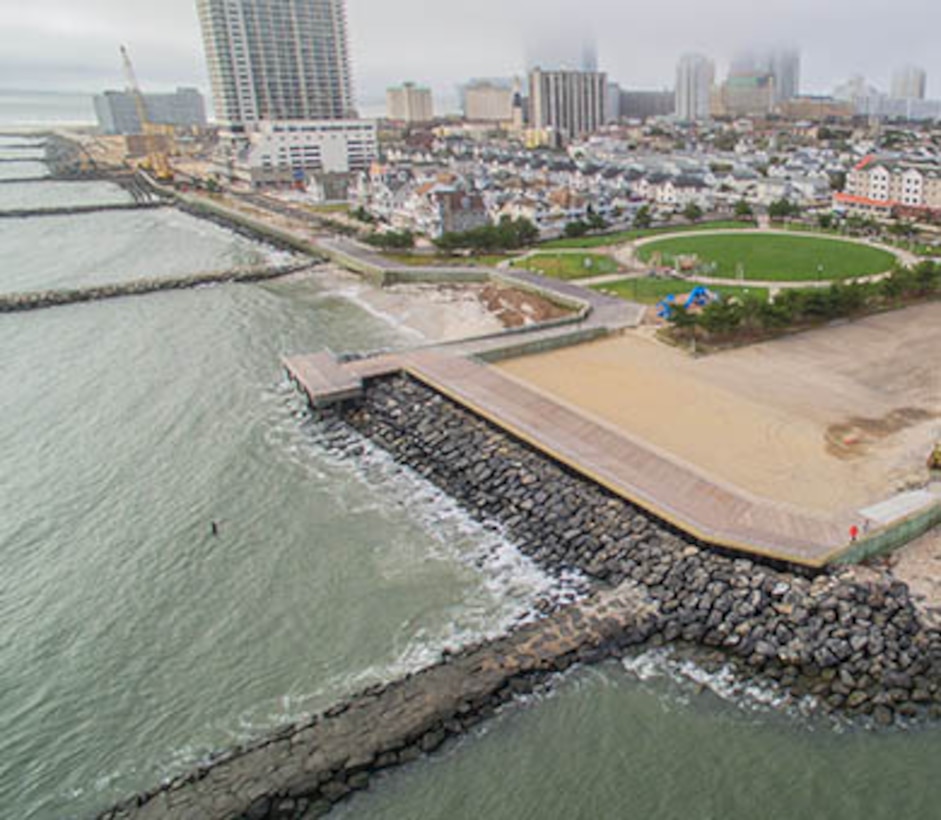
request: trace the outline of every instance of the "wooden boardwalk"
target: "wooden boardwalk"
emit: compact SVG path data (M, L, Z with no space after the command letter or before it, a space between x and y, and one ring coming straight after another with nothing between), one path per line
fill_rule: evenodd
M845 547L850 521L841 521L754 496L617 429L474 360L439 349L428 349L335 365L310 379L312 356L286 362L288 369L317 406L329 400L329 382L333 382L347 399L351 382L397 372L404 372L580 474L703 541L748 555L819 568Z

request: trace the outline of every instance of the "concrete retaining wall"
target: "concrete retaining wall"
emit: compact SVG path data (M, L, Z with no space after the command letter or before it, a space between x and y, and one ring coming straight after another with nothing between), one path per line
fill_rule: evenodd
M872 557L889 553L911 542L941 524L941 504L936 504L904 518L857 541L833 559L833 563L846 564L855 564Z

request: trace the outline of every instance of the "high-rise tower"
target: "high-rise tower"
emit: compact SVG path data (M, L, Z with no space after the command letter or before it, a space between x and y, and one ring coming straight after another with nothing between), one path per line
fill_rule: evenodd
M708 119L710 112L710 96L714 78L714 64L703 55L689 54L683 56L677 65L676 94L676 116L680 121L691 122Z
M345 0L196 0L205 47L217 119L235 130L261 121L342 119L355 116L348 52Z
M537 68L529 73L531 126L538 129L551 128L566 140L577 139L598 129L606 123L607 83L606 73L601 72L569 71L544 71Z
M916 66L907 65L897 70L892 75L890 96L895 99L912 99L921 100L925 99L926 89L926 71Z

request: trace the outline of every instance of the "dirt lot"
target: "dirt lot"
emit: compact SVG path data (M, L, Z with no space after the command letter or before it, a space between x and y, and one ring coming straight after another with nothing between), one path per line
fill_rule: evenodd
M900 489L926 481L925 461L932 443L941 436L941 304L932 304L809 332L776 341L696 359L665 346L644 335L633 334L544 355L509 361L501 366L504 371L752 493L810 509L843 513L887 498Z

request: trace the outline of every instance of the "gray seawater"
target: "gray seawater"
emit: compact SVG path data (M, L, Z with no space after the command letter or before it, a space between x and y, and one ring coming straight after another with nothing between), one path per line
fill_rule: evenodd
M409 337L335 295L314 276L262 286L227 286L0 317L0 450L2 454L0 538L0 816L26 818L80 817L217 749L317 709L366 684L427 663L446 645L505 629L550 582L512 552L499 535L470 522L452 503L368 447L357 459L333 457L317 442L317 430L281 371L280 355L330 347L335 350L388 347ZM178 269L217 266L243 250L244 239L192 219L161 260ZM63 259L81 259L87 244L134 269L135 260L117 219L85 236L77 229L57 246ZM28 246L0 243L0 255L34 271ZM147 212L155 227L166 229L166 214ZM221 536L210 535L210 521L220 522Z
M88 214L0 220L0 245L7 260L0 275L0 288L4 292L80 286L127 281L140 278L178 275L276 261L280 256L209 222L192 218L173 209L92 212ZM4 186L0 186L0 210L6 208ZM45 185L30 184L40 189Z
M119 186L112 183L102 182L59 182L50 180L42 184L30 183L8 183L4 185L0 198L5 210L30 209L92 205L106 205L127 203L132 201L131 196ZM11 167L20 166L18 162Z
M339 296L328 273L270 284L215 287L0 317L0 567L0 816L30 820L82 817L201 758L207 753L319 709L347 692L430 661L443 646L504 629L552 585L493 531L473 523L449 500L363 442L355 456L336 457L319 444L318 430L280 371L279 356L326 347L336 350L395 347L413 338ZM705 679L720 695L694 693L695 668L651 652L631 663L576 671L547 696L530 698L438 755L385 778L337 812L340 818L572 818L937 817L940 793L935 770L941 745L937 730L875 735L765 705L768 693L741 691L722 678ZM77 218L44 235L49 219L16 221L20 230L0 235L0 288L80 280L106 263L109 279L218 267L243 253L270 253L216 227L179 214L146 212L136 237L159 237L144 255L124 234L123 213Z

